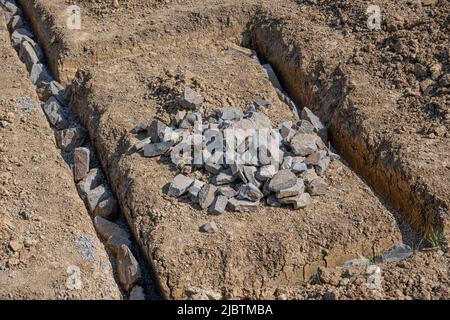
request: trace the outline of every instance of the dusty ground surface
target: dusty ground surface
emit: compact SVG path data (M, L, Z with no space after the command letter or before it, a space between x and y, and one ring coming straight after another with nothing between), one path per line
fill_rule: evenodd
M9 34L2 18L0 21L0 184L0 299L118 299L122 297L115 281L110 261L103 246L97 237L90 218L74 186L71 170L66 164L56 148L53 134L40 107L40 103L28 78L26 69L9 43Z
M86 68L78 80L73 106L88 128L131 227L146 252L150 254L167 296L173 298L185 297L186 286L206 283L206 288L236 297L273 297L287 283L288 298L319 298L328 284L303 285L296 291L294 283L306 280L322 262L333 266L347 255L372 254L394 242L414 244L404 222L388 209L388 203L421 233L448 233L449 181L449 55L448 22L449 6L447 1L413 1L400 5L395 1L381 1L383 29L371 33L367 28L366 2L362 1L191 1L120 1L119 8L113 8L109 1L18 1L23 4L46 51L52 69L64 82L72 79L77 69ZM242 107L257 94L277 102L269 115L274 123L289 116L287 107L279 102L260 68L226 49L230 42L240 43L257 49L261 56L275 67L290 94L299 104L310 106L328 125L333 144L355 171L336 161L326 178L331 186L330 192L305 211L295 212L288 210L263 208L255 215L228 214L217 218L221 232L213 236L199 235L197 226L209 218L188 203L181 203L165 196L162 188L175 174L164 160L156 162L125 153L133 141L128 131L138 122L149 121L154 114L168 118L173 106L172 99L187 82L198 89L207 97L207 113L222 105ZM361 284L339 284L332 292L338 298L448 298L449 253L420 253L402 265L382 266L386 291L368 296L360 291ZM65 28L65 6L76 3L82 7L83 27L79 32ZM355 172L365 177L367 184L356 176Z

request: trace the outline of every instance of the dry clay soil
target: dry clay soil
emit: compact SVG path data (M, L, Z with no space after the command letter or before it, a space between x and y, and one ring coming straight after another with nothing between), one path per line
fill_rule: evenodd
M372 292L365 289L364 271L357 268L344 273L333 268L346 260L361 255L372 258L393 244L403 242L416 247L416 232L420 235L449 232L449 75L448 1L420 2L380 1L383 15L383 30L370 32L367 28L366 2L359 1L214 1L119 1L120 7L114 8L110 1L20 1L46 53L52 72L64 83L73 82L72 109L87 128L131 230L151 263L165 298L186 298L197 288L212 291L224 298L274 298L282 294L290 298L322 298L326 292L337 298L449 298L449 252L440 250L420 252L405 262L383 266L383 291ZM273 107L266 112L274 125L294 118L289 107L281 102L259 63L232 47L237 44L255 49L262 60L273 65L290 95L301 106L309 106L327 125L332 144L344 159L333 162L325 177L330 186L326 195L314 199L310 207L299 211L261 206L258 211L250 213L228 213L212 218L193 203L168 197L164 189L177 173L166 158L148 159L128 151L137 140L129 131L139 122L149 122L155 116L170 122L177 108L176 98L185 86L193 87L205 97L204 115L212 115L220 107L243 108L257 96L273 101ZM82 7L82 30L67 30L65 9L70 3ZM218 224L219 232L211 235L198 232L199 225L212 220ZM310 277L318 274L318 266L323 279L309 284Z

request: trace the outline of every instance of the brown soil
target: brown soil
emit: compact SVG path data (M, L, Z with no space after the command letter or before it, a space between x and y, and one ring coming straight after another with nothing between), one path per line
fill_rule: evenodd
M0 299L121 299L121 294L115 282L111 264L102 244L98 239L89 216L75 188L71 171L58 152L55 145L54 136L41 109L40 104L28 78L27 71L10 44L8 31L3 19L0 20L0 68L0 208ZM79 268L81 284L80 288L67 287L67 282L78 273L73 267Z
M370 32L366 26L366 1L348 1L121 1L120 8L113 8L109 1L20 0L45 50L52 70L64 82L71 81L78 69L84 69L76 79L72 107L86 126L120 202L123 212L143 251L151 259L166 298L184 298L189 286L200 287L238 298L272 298L284 289L292 299L320 297L324 287L296 286L316 273L318 265L334 266L361 253L370 257L394 243L416 244L406 220L420 233L449 232L449 87L443 80L450 72L448 28L449 5L445 0L424 6L418 2L399 5L397 1L381 1L383 30ZM173 99L187 83L198 89L206 99L205 113L210 114L220 106L243 107L257 95L276 102L268 114L274 124L291 117L288 107L280 102L259 65L248 57L228 48L233 43L255 48L261 57L273 65L290 95L301 105L308 105L327 124L333 145L347 162L335 161L326 178L331 187L327 195L316 199L311 207L303 211L263 207L255 214L226 214L215 218L221 232L212 236L199 233L197 227L211 218L188 202L180 202L165 196L164 187L176 174L165 159L154 161L126 152L135 141L129 132L138 122L149 121L156 115L166 120L173 111ZM385 275L386 291L373 298L420 298L408 281L396 280L396 274L407 270L407 278L424 277L429 298L448 298L448 254L435 256L427 252L408 260L408 269L394 264ZM74 2L82 7L83 27L81 31L66 30L64 8ZM370 298L353 286L338 285L337 298Z

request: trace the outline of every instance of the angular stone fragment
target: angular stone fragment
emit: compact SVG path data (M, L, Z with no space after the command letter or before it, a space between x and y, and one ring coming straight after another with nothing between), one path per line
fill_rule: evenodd
M118 205L117 201L113 196L109 196L108 198L103 200L99 202L94 211L94 215L96 216L100 216L104 218L114 219L118 217Z
M163 142L165 130L168 127L161 121L156 119L152 121L152 122L148 128L148 133L153 143L156 143Z
M186 193L188 189L192 184L194 181L193 179L182 174L178 174L173 180L170 185L169 187L168 194L174 197L179 197Z
M39 63L39 59L32 45L27 41L23 41L20 46L19 55L20 58L27 68L27 70L31 70L32 66L35 64Z
M328 142L328 136L326 127L323 124L320 120L309 108L305 107L304 107L301 114L301 118L305 120L308 120L314 127L315 131L324 142Z
M144 147L144 157L154 157L159 156L165 154L170 150L173 145L173 141L166 141L168 142L164 142L147 144Z
M306 158L304 162L306 164L313 165L317 165L322 158L322 157L326 156L324 154L325 151L315 151Z
M302 120L298 122L296 126L297 130L298 133L313 134L315 133L315 129L313 125L307 120Z
M205 170L210 173L216 175L220 173L223 168L220 164L213 163L207 162L205 164Z
M260 168L256 175L256 178L261 181L265 181L272 178L278 171L278 168L274 165L267 165Z
M316 173L320 176L322 176L328 168L330 164L330 158L326 156L325 157L321 159L315 167Z
M199 114L195 113L190 113L186 115L186 116L179 125L181 129L188 129L194 127L194 126L196 123L196 121L200 121L201 118Z
M73 155L74 161L74 176L75 182L78 182L86 177L89 171L90 155L90 150L86 148L75 148L74 151Z
M287 142L289 142L296 133L297 132L293 129L292 128L292 123L290 120L279 125L280 134L283 140Z
M248 200L252 202L259 202L264 196L262 192L257 187L250 183L246 184L244 184L239 188L239 192L238 194L237 199L244 200Z
M281 203L280 201L275 194L272 194L268 196L266 202L268 206L273 207L281 207Z
M9 21L8 25L11 31L13 32L17 29L21 28L23 25L23 20L21 16L17 15L14 15L10 21Z
M309 169L304 172L303 171L302 177L304 180L306 185L307 184L308 184L315 179L319 178L314 169Z
M87 193L87 201L89 209L92 214L94 213L97 206L101 201L109 197L109 194L106 188L102 185L100 185Z
M65 96L65 89L61 84L54 80L53 80L49 82L41 82L37 90L38 95L41 101L46 101L52 97L53 95L61 105L66 106L68 105L68 102Z
M141 286L135 285L137 286L134 286L130 293L129 298L130 301L141 301L145 300L145 295L144 290Z
M36 88L40 86L42 82L47 82L52 81L52 79L46 68L40 63L36 63L31 67L30 74L30 79L33 84Z
M308 168L306 164L301 162L296 161L294 161L291 168L292 172L297 173L305 172Z
M249 212L257 210L257 209L259 205L259 200L258 202L254 202L243 200L239 200L235 198L232 198L228 200L228 206L231 211L242 212Z
M241 176L243 175L244 178L242 179L244 182L245 183L250 183L254 185L259 188L261 186L261 182L256 179L256 174L258 170L256 167L252 166L243 166L242 168L242 172Z
M43 107L43 110L46 115L48 120L51 124L53 126L58 129L63 129L67 127L67 121L65 116L63 107L54 97L50 97Z
M186 87L180 99L180 104L183 108L188 109L196 110L200 107L203 102L203 98L200 94L188 87Z
M289 188L283 189L277 192L277 198L280 199L297 196L302 194L305 190L305 186L303 180L301 179L297 179L297 183L293 186Z
M291 139L290 143L292 150L293 151L295 155L304 157L308 156L317 150L317 143L316 145L317 136L313 134L310 134L298 133Z
M125 245L129 247L131 246L131 242L128 238L118 234L112 234L108 239L105 246L109 250L116 256L117 256L119 250L122 245Z
M215 193L217 189L214 185L210 184L205 184L200 191L198 195L199 204L202 209L206 209L214 202L215 198Z
M270 118L264 114L259 112L254 112L249 119L253 124L255 129L272 129L272 124Z
M84 142L86 137L86 130L80 127L76 127L58 131L56 134L56 138L57 146L62 150L66 152L70 152L74 149L81 146Z
M17 50L23 41L35 42L31 39L33 38L33 34L24 28L20 28L16 30L11 34L11 40L14 48Z
M306 208L311 202L311 198L309 194L307 193L302 193L302 194L292 197L284 198L280 200L282 204L288 205L292 205L295 210Z
M348 267L365 265L369 265L370 263L370 262L367 258L361 257L362 258L353 259L345 261L340 267Z
M307 184L307 189L308 193L312 196L317 196L325 194L327 191L328 186L326 182L321 178L316 178Z
M242 119L244 115L243 114L241 110L236 108L223 108L221 109L220 110L220 118L223 120L229 120L233 121Z
M139 265L128 246L122 245L119 250L117 256L117 271L119 280L124 290L127 291L131 290L136 283L138 282L141 277L141 273Z
M148 125L144 123L138 123L130 132L134 134L139 134L143 133L148 132Z
M379 263L398 262L402 260L406 259L413 255L414 252L410 246L404 244L400 244L398 245L394 245L384 252L378 257L375 258L375 262Z
M275 72L270 64L267 64L263 65L264 70L265 70L268 77L274 87L281 91L283 91L283 89L281 85Z
M0 3L0 7L2 7L8 12L11 14L16 15L21 15L23 14L20 8L19 8L14 0L1 0Z
M272 102L264 99L258 98L257 97L254 101L254 105L256 109L266 108L268 109L272 107Z
M228 199L236 196L238 192L236 190L229 186L222 186L220 187L219 187L216 193L218 195L222 195L228 198Z
M213 182L217 185L220 185L229 184L235 181L236 180L236 176L232 174L231 170L229 169L228 169L221 172L213 178Z
M133 150L134 152L138 152L142 150L146 145L151 144L152 141L150 137L149 137L140 141L135 144L134 143Z
M268 187L270 191L275 192L276 192L293 187L297 182L297 178L295 174L289 170L282 170L278 172L277 173L271 180Z
M287 157L284 157L283 161L280 167L281 170L287 170L291 168L293 164L293 157L289 156L285 156Z
M77 184L77 189L79 194L81 198L86 199L87 195L88 192L99 186L104 183L105 177L103 173L102 173L101 169L95 168L90 170L86 177Z
M381 273L381 269L379 266L373 265L369 265L366 269L366 274L368 275L367 282L368 289L372 291L375 290L381 290L382 288L382 282L381 284L382 278Z
M198 196L201 189L205 184L204 182L198 180L194 180L194 181L191 186L187 190L192 199L197 199Z
M102 238L106 240L113 236L127 238L129 238L129 236L126 231L126 230L117 224L109 221L99 216L98 216L94 218L94 225L97 231Z
M227 197L222 195L218 195L213 203L209 208L208 212L215 215L219 215L225 212L226 207L228 202L228 198Z

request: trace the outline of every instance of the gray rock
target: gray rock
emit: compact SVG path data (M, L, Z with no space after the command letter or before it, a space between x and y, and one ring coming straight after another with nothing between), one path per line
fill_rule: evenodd
M37 90L38 95L41 101L48 101L53 95L61 105L66 106L68 105L68 102L65 96L65 89L61 84L54 80L53 80L49 82L41 82L38 89Z
M139 152L139 151L143 150L146 145L151 144L152 141L150 137L149 137L140 141L135 144L134 143L133 150L135 152Z
M288 170L292 167L294 158L291 156L287 156L285 157L284 157L283 161L280 167L281 170Z
M232 174L231 169L227 169L219 173L218 175L214 176L213 180L214 184L218 185L222 185L229 184L235 181L236 180L236 176Z
M300 133L309 134L313 134L315 133L315 129L313 125L307 120L301 120L297 125L297 132Z
M243 166L242 169L242 174L240 174L241 178L242 179L244 183L250 183L254 185L259 188L262 185L260 181L257 180L256 175L256 174L258 170L256 167L252 166Z
M30 71L33 66L34 65L39 63L39 59L32 45L27 41L23 41L20 46L19 55L19 56L22 61L26 66L28 71Z
M275 88L281 91L284 91L281 85L275 72L270 64L264 64L263 67L270 81Z
M169 187L168 194L174 197L179 197L186 193L189 187L193 184L194 180L192 178L185 176L182 174L178 174L173 180L170 185Z
M206 162L205 163L205 170L210 173L216 175L220 173L223 168L222 165L214 163Z
M57 100L56 98L52 97L50 97L43 107L43 110L47 118L51 125L58 129L62 129L66 128L68 124L66 119L65 114L63 107Z
M227 197L222 195L218 195L215 199L214 203L210 206L208 212L215 215L219 215L225 212L228 201L228 199Z
M235 198L232 198L228 200L228 206L231 211L242 212L249 212L258 210L259 202L254 202L243 200L239 200Z
M19 8L14 0L2 0L1 2L0 0L0 5L8 12L13 15L21 15L23 14L20 8Z
M287 142L289 142L296 133L297 132L293 129L292 128L292 123L290 120L279 125L280 134L283 140Z
M278 172L278 168L274 165L265 165L267 166L260 167L256 175L256 178L261 181L265 181L272 178Z
M131 246L131 242L128 238L118 234L112 234L108 239L105 245L108 250L114 254L116 257L119 251L119 250L122 245L125 245L129 247Z
M322 176L328 168L330 164L330 158L326 156L327 157L322 158L315 167L316 173L320 176Z
M76 182L78 182L86 177L89 171L90 155L90 150L86 148L75 148L74 151L73 155L74 161L74 178Z
M148 144L144 146L144 157L154 157L159 156L165 154L170 150L173 145L173 141L168 141L166 142L154 143Z
M191 186L187 190L192 199L197 199L200 191L205 184L204 182L198 180L194 180L194 181Z
M326 127L323 124L320 120L309 108L305 107L304 107L301 113L301 117L302 119L307 120L314 126L316 132L324 142L328 142L328 136Z
M119 280L121 285L126 292L130 291L133 287L141 278L141 273L139 265L128 246L122 245L119 250L117 256L117 271Z
M101 170L102 169L100 169L95 168L90 170L86 177L77 184L77 189L79 194L82 199L86 199L87 195L88 192L99 186L104 183L105 179L105 177Z
M20 45L24 41L34 42L34 40L32 40L33 36L33 34L24 28L18 28L20 29L16 29L11 35L11 39L13 46L16 50L18 50Z
M139 134L147 132L148 134L148 125L144 123L138 123L130 132L134 134Z
M311 154L305 159L304 163L308 165L318 165L319 161L325 156L326 156L326 151L316 151Z
M289 205L293 205L293 208L296 210L300 209L305 208L310 205L311 201L311 197L308 193L304 193L297 196L286 198L284 198L280 200L282 204Z
M109 196L108 198L103 200L99 202L94 211L94 215L97 216L104 217L102 218L114 219L118 217L118 205L117 201L113 196Z
M202 96L200 94L188 87L186 87L183 92L180 100L180 104L183 108L187 109L196 110L200 107L204 100Z
M17 29L21 28L23 25L23 20L21 16L19 15L14 15L10 21L9 21L8 25L11 31L13 32Z
M281 203L275 194L272 194L268 196L266 202L268 206L273 207L281 207Z
M293 163L291 169L294 173L301 173L306 171L307 169L308 171L308 166L304 163L296 161L294 162Z
M319 138L316 135L312 134L297 133L291 140L290 143L292 149L295 155L304 157L308 156L317 150L317 145L315 140Z
M272 178L270 182L268 187L270 191L275 192L279 192L279 191L293 187L297 182L297 178L295 174L289 170L281 170Z
M317 196L322 195L326 193L328 188L328 184L321 178L317 178L311 181L312 182L307 183L307 189L308 193L312 196Z
M163 142L164 136L165 131L167 127L164 123L159 120L155 119L156 120L153 120L148 128L148 133L153 143L156 143Z
M315 179L319 178L317 174L314 169L309 169L304 172L303 171L302 177L305 182L306 186L307 185Z
M337 154L333 152L330 150L328 150L327 154L331 159L340 160L341 157Z
M305 190L305 186L303 180L301 179L297 179L297 183L293 186L289 188L283 189L277 192L277 198L280 199L297 196L303 194Z
M102 185L101 185L88 192L87 193L87 201L89 209L92 214L94 214L96 208L99 203L109 197L109 193L106 188Z
M254 112L249 119L253 124L255 129L272 129L272 124L270 118L264 114L259 112Z
M144 290L141 286L135 285L137 286L134 286L130 293L129 298L130 301L141 301L145 300L145 295Z
M235 121L236 120L241 120L243 117L244 116L241 110L236 108L223 108L221 109L220 110L220 118L223 120Z
M368 265L366 269L366 274L368 275L367 282L368 289L372 291L377 290L381 290L382 288L382 278L381 269L379 266L373 265Z
M273 104L271 103L273 102L264 99L258 98L257 97L254 101L254 105L256 109L266 108L267 109L271 108Z
M232 198L236 196L238 192L236 190L229 186L222 186L218 188L217 193L218 195L222 195L228 198Z
M214 202L215 198L215 193L217 189L214 185L210 184L205 184L201 189L198 195L199 204L202 209L207 209Z
M81 146L84 142L86 137L86 130L80 127L76 127L58 131L56 134L56 141L59 148L65 152L70 152L76 148Z
M378 257L374 258L377 263L381 263L396 262L406 259L413 255L414 252L410 246L404 244L400 244L398 245L394 245L384 252Z
M196 113L190 113L186 115L186 116L180 124L181 125L179 125L181 129L187 129L191 128L195 125L196 121L199 121L200 117L200 115Z
M127 238L129 238L129 236L125 230L117 224L109 221L99 216L98 216L94 218L94 225L97 231L102 238L106 240L111 238L113 236Z
M30 74L30 79L34 86L38 87L40 86L42 82L48 82L53 80L45 67L45 66L40 63L36 63L31 67Z
M259 190L259 188L250 183L246 184L244 184L239 188L239 192L237 198L237 199L244 200L248 200L252 202L258 202L264 197L263 193Z
M369 265L370 263L370 262L367 258L361 257L362 258L353 259L345 261L340 267L348 267L365 265Z

